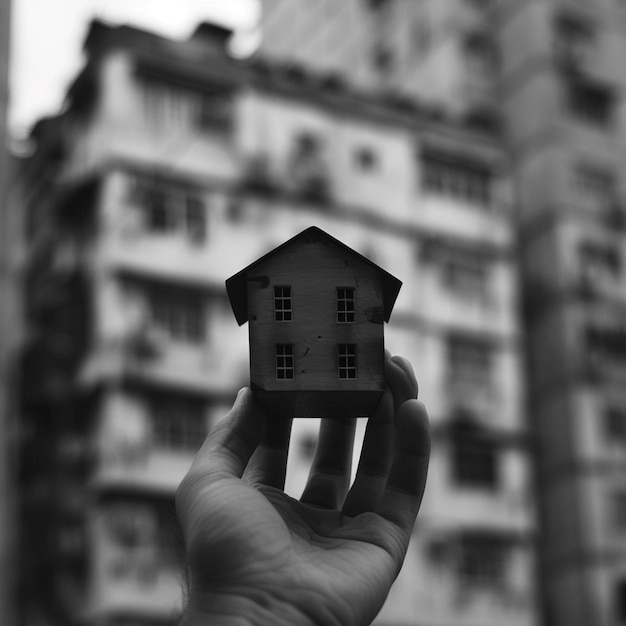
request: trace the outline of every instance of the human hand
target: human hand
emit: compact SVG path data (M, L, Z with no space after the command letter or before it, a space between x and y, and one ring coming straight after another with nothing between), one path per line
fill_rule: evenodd
M410 364L402 357L386 358L387 389L368 424L355 481L349 489L355 419L322 419L317 450L305 490L299 501L283 493L292 420L278 420L264 414L248 388L241 389L231 411L210 433L179 488L176 503L185 543L191 579L188 606L182 623L187 626L280 624L361 625L370 623L378 613L402 565L425 486L430 446L426 410L417 400L417 384Z

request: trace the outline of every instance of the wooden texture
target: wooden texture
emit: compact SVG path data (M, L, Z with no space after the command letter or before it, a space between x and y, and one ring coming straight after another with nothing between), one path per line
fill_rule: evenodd
M350 253L313 237L309 242L304 240L261 263L248 278L248 294L251 382L255 388L270 391L331 391L384 390L384 351L381 284L376 272ZM357 352L357 379L338 379L338 344L355 344ZM337 323L337 287L353 287L355 291L355 321L351 323ZM292 321L278 323L274 318L274 286L290 285L292 298ZM276 378L276 344L294 344L294 378L286 380Z
M251 386L259 402L274 416L303 417L368 416L373 412L385 388L384 363L384 326L400 286L399 281L368 260L320 230L313 227L290 240L227 281L227 287L238 322L248 319L249 329ZM337 289L349 288L354 290L354 322L339 322L337 316ZM346 344L356 346L356 378L340 378L338 348ZM276 345L288 344L293 346L293 378L277 378ZM291 320L278 322L275 317L275 287L288 287L291 291Z

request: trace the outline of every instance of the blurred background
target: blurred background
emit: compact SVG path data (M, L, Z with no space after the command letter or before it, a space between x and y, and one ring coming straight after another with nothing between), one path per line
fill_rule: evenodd
M0 0L0 625L5 626L173 626L184 599L172 498L201 441L248 379L248 329L237 325L225 293L224 280L307 226L317 225L392 273L404 283L386 332L386 346L413 363L433 425L433 454L426 495L401 574L375 623L381 626L623 626L626 622L626 208L624 181L626 4L620 0L140 0L131 3L114 0ZM316 447L318 420L295 420L286 490L298 496Z

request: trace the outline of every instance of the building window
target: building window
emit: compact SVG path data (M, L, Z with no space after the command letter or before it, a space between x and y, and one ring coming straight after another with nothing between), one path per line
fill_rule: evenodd
M614 405L610 405L604 410L605 427L605 431L607 439L610 443L617 443L620 445L626 446L626 408L621 407Z
M428 193L451 197L476 205L487 206L491 205L492 195L493 177L491 172L486 168L476 163L462 162L451 157L439 155L425 155L422 159L422 187Z
M622 368L626 366L626 329L619 323L612 323L607 320L603 320L599 323L589 325L586 330L586 339L587 351L591 364L610 367L613 366Z
M431 46L432 40L432 30L426 15L421 15L416 21L413 28L413 37L415 52L418 57L420 57L428 52Z
M388 7L390 3L390 0L365 0L365 4L368 9L372 11L379 11Z
M380 44L375 46L372 52L372 64L375 70L380 74L391 72L393 70L394 60L394 52L388 47Z
M205 315L205 305L200 297L180 291L175 291L156 289L150 294L149 301L150 314L154 324L174 339L182 342L196 344L204 341L206 332Z
M486 431L468 421L463 420L455 423L452 428L451 438L452 454L452 474L455 484L463 487L495 490L498 486L498 452L496 444Z
M463 335L452 335L448 337L447 351L449 378L451 383L478 383L484 385L490 384L492 373L493 347L489 341Z
M231 99L222 95L212 94L201 94L197 100L197 107L195 119L195 126L201 130L230 131L233 121L233 104Z
M167 232L174 229L174 225L173 216L167 206L167 199L164 193L158 190L151 190L146 192L145 199L145 206L147 213L147 217L146 224L149 230L155 232Z
M578 119L586 123L602 127L607 127L611 125L613 118L613 96L610 90L604 87L589 84L573 83L568 88L568 106L573 115Z
M145 117L148 122L155 127L185 130L211 130L220 132L229 131L232 127L233 110L232 99L228 93L209 93L191 89L182 88L177 85L151 79L144 77L141 82Z
M187 195L185 199L185 221L184 228L189 237L195 240L203 240L206 234L206 220L204 204L200 198L192 195Z
M343 287L341 288L337 288L337 323L351 323L355 322L355 288Z
M378 169L379 165L378 155L376 153L372 148L366 147L360 147L355 151L354 158L358 169L363 172L372 172Z
M296 192L306 200L324 202L329 199L330 191L329 180L326 163L326 151L322 139L314 133L304 132L296 137L291 163L291 170L290 175Z
M294 365L293 344L276 344L276 378L280 380L290 379L294 379Z
M153 441L155 446L175 450L186 450L195 451L202 445L207 433L204 407L201 402L184 398L171 398L160 398L152 403L151 410L151 416L153 428Z
M617 247L604 245L599 243L586 241L581 243L579 249L579 257L582 274L584 278L592 282L607 280L614 280L618 278L621 270L621 261L619 249Z
M626 625L626 579L619 581L615 588L615 613L617 620L617 624L622 625Z
M616 194L616 183L615 176L609 171L597 166L584 165L577 168L575 172L574 183L576 193L580 195L581 199L593 205L593 207L599 210L604 210L609 208L614 202Z
M555 27L554 48L556 59L567 69L573 69L583 66L589 62L595 52L596 40L593 26L582 16L569 13L558 16Z
M285 322L286 321L292 321L292 305L291 286L274 286L275 321Z
M181 232L194 240L204 239L206 232L206 209L199 191L178 184L139 178L134 180L132 192L132 200L144 213L145 217L144 221L146 229L151 232L165 234Z
M464 43L466 62L470 71L475 74L482 76L490 77L496 69L497 59L496 47L491 37L486 33L482 31L479 31L468 34Z
M506 584L506 569L508 550L506 543L501 539L488 533L474 532L463 533L460 538L458 548L458 575L464 585L473 589L481 588L493 591L501 590Z
M338 371L339 379L357 379L357 363L356 344L340 344L338 347Z
M464 297L479 298L484 298L487 292L488 278L488 269L487 264L483 256L469 252L459 251L453 251L444 258L442 267L444 283L448 289Z
M626 491L620 490L613 493L612 498L613 520L614 524L613 524L615 531L619 534L626 534Z

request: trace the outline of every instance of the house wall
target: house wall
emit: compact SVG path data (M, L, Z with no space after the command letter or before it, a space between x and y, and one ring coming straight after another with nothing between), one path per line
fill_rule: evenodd
M301 240L255 267L248 281L248 295L250 322L250 356L252 385L267 390L286 390L367 391L384 389L383 303L381 278L375 271L349 252L333 246L322 240L317 239L310 242ZM339 380L337 368L337 344L357 344L357 379ZM274 288L278 285L292 285L293 322L274 322ZM355 287L355 323L337 323L336 287ZM290 380L277 380L275 350L276 343L294 344L294 378ZM269 277L269 284L253 279L257 277Z

